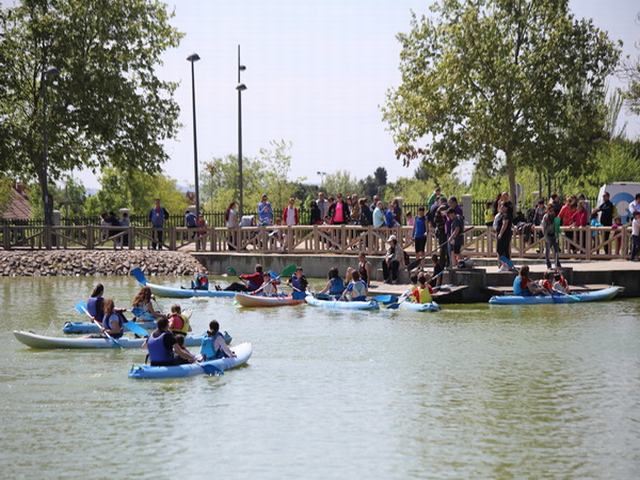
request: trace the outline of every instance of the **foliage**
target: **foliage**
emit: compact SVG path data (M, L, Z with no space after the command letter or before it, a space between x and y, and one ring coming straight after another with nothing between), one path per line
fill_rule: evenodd
M85 203L87 199L86 189L80 182L71 175L68 175L59 183L50 182L48 188L49 193L52 197L54 209L60 210L62 218L85 215ZM42 195L35 194L40 192L40 186L34 183L29 190L35 193L29 195L29 200L31 207L32 217L42 219L44 215L42 202L39 201Z
M291 161L291 156L289 152L291 144L285 140L270 142L270 147L260 149L258 157L254 159L248 158L243 158L243 177L244 205L247 212L254 211L263 193L267 193L274 207L283 207L291 196L300 190L300 185L304 178L297 178L292 181L288 180ZM233 155L222 158L216 158L203 163L200 192L206 208L212 210L225 210L232 201L238 201L238 166L237 157Z
M3 120L0 135L0 170L38 181L45 200L50 178L55 180L75 168L94 168L112 165L122 170L143 169L154 173L167 158L162 141L175 135L179 108L171 96L177 84L160 80L155 72L163 51L178 45L181 34L170 25L165 5L156 0L112 0L108 2L93 0L26 0L10 8L0 9L0 93L0 116ZM48 96L47 122L49 155L47 165L43 160L43 104ZM59 77L45 80L45 73L51 66L58 67Z
M591 21L577 20L569 13L567 0L485 0L467 1L443 0L433 7L434 17L413 17L410 33L397 35L402 47L400 62L402 84L389 92L382 114L393 134L398 156L407 164L417 158L427 163L420 174L429 171L426 166L452 171L464 160L473 160L480 171L490 174L506 172L513 194L518 168L540 166L550 172L561 163L576 173L583 167L591 146L602 134L604 119L603 103L606 78L618 62L619 50Z
M628 88L624 93L625 98L633 112L640 115L640 60L636 60L635 64L627 65L625 69L629 82ZM636 16L636 24L640 24L640 11Z
M129 208L132 214L146 215L153 206L155 198L160 198L162 206L166 208L170 214L183 214L189 203L185 194L178 189L175 180L161 174L154 174L137 171L128 172L107 166L102 172L100 179L101 189L94 195L87 198L85 210L86 215L98 215L104 212L115 211L121 208Z
M345 170L337 170L336 172L327 174L323 183L323 187L328 196L333 195L334 197L337 193L341 193L344 195L358 193L361 191L358 181L353 177L349 171Z

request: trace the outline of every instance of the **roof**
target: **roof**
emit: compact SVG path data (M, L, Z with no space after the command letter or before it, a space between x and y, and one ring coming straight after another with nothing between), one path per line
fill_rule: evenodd
M31 217L31 206L26 196L20 193L15 188L11 188L11 197L5 210L0 214L0 218L5 219L19 219L26 220Z

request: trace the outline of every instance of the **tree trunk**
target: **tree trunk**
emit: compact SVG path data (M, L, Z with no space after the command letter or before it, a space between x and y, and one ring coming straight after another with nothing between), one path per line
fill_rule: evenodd
M38 173L38 180L41 191L44 216L44 224L46 228L50 227L53 223L52 214L53 209L52 200L48 190L48 175L45 167L41 166ZM50 236L45 232L45 245L47 249L51 248Z
M516 173L515 166L511 157L509 153L505 151L506 166L509 184L510 195L514 208L514 213L517 209L517 205L518 201L516 193Z

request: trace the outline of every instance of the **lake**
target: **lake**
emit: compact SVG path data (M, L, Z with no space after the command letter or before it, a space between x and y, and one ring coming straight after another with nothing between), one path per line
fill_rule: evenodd
M33 351L17 342L11 332L17 328L58 336L65 319L83 320L73 309L75 302L86 297L99 280L118 306L128 306L138 288L132 277L97 278L0 278L0 405L2 416L0 463L3 478L210 478L303 479L526 478L637 478L640 471L640 300L625 300L598 304L533 306L445 305L440 313L417 314L403 311L331 312L307 306L241 310L229 299L182 300L181 305L194 311L191 321L195 331L204 331L210 319L217 319L237 342L251 341L255 349L248 365L220 376L157 381L136 381L126 377L131 364L144 362L144 350L74 351ZM152 281L176 286L181 280L161 277ZM158 299L168 309L173 299Z

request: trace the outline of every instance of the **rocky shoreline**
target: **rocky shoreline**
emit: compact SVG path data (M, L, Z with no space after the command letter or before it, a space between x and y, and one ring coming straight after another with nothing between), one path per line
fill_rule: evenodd
M0 276L81 276L104 275L129 275L132 268L139 267L149 276L177 276L192 275L198 271L206 271L201 263L188 253L168 251L136 250L107 251L93 250L63 250L59 251L0 251Z

